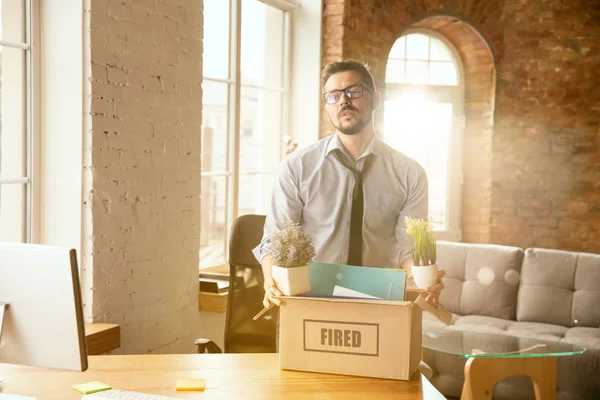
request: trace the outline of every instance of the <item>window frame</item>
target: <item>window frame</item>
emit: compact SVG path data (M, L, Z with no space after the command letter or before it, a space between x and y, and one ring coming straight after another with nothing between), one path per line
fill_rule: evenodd
M251 88L282 93L281 135L279 145L280 153L283 152L283 138L290 133L290 96L291 52L292 11L300 5L296 1L288 0L253 0L278 9L284 12L283 62L282 86L277 88L264 85L244 83L241 78L242 16L242 0L229 0L229 23L228 28L229 34L228 79L214 77L203 75L203 82L209 82L227 84L227 116L225 124L226 137L226 170L201 171L201 177L222 177L226 178L225 191L225 213L224 224L227 229L239 215L240 206L239 199L240 177L246 177L276 175L276 171L258 170L240 170L241 111L242 105L241 88ZM229 249L229 239L226 232L223 245L225 260L218 260L214 263L201 266L200 268L210 267L227 262L227 256Z
M6 185L23 185L24 193L23 203L24 214L22 218L24 227L20 242L35 243L39 241L39 232L37 212L39 206L37 177L36 168L39 168L37 161L40 157L37 157L39 138L39 122L36 116L38 112L38 106L37 86L39 70L39 62L37 53L37 41L38 30L33 28L38 26L38 0L23 0L19 3L23 8L23 42L0 39L0 45L4 48L18 49L23 52L23 106L24 110L23 117L23 135L24 147L23 162L24 176L2 176L0 171L0 187Z
M447 46L450 52L457 70L457 86L422 84L416 84L393 82L385 82L385 91L384 100L397 96L407 91L419 91L432 100L451 103L453 108L453 114L451 144L449 163L447 218L447 230L435 230L438 240L458 241L462 240L462 202L463 168L462 153L465 124L465 70L458 49L445 37L436 31L420 28L406 30L397 40L411 34L422 34L439 40Z

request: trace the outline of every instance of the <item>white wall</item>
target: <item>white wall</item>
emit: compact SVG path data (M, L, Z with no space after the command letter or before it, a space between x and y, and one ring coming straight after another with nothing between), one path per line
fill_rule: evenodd
M92 181L91 190L84 193L86 214L84 224L93 227L84 240L91 241L93 273L93 320L117 323L121 325L121 353L139 353L156 352L183 353L195 351L193 343L199 333L198 283L200 212L200 145L202 98L202 0L164 0L131 2L109 1L92 1L88 26L91 64L91 130L85 132L86 152L84 167Z

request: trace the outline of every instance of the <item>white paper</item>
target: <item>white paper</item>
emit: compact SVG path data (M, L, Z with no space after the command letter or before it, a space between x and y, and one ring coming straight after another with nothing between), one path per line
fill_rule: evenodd
M364 298L371 299L381 299L381 298L360 292L347 288L337 285L334 287L333 296L348 297Z

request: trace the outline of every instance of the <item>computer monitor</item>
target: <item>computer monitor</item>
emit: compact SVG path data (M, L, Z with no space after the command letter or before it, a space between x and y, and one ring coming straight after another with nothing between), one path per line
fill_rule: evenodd
M0 303L8 303L8 307L4 310L4 315L0 340L0 362L5 363L82 371L87 370L87 356L79 275L75 250L44 245L0 243Z

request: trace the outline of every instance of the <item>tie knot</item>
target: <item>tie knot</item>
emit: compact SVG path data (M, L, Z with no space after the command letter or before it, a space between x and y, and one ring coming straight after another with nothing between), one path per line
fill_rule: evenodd
M373 154L368 154L365 158L362 169L361 170L357 170L354 163L338 148L334 153L335 157L347 168L352 171L354 175L362 177L369 167L371 163L373 158Z

